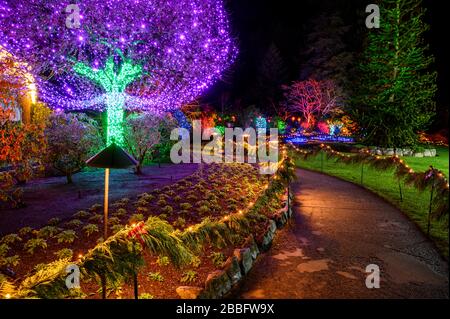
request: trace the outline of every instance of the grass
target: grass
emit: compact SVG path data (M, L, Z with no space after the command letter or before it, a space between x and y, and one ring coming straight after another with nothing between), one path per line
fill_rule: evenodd
M403 201L400 200L399 184L397 179L393 176L393 170L381 171L370 168L366 166L364 169L363 186L373 192L384 198L404 212L412 221L416 223L425 234L427 233L427 224L430 195L429 191L420 192L414 188L401 184L403 195ZM431 165L440 170L448 177L449 173L449 148L437 147L437 152L438 156L434 158L425 158L405 157L404 159L407 164L417 172L425 171ZM341 163L337 163L332 159L328 159L324 155L323 173L337 177L356 184L361 184L361 165L349 165ZM431 224L430 238L435 244L443 256L448 260L449 250L449 230L445 220L438 221L434 219ZM315 171L321 171L321 156L317 155L306 160L302 158L296 160L296 165L302 168Z

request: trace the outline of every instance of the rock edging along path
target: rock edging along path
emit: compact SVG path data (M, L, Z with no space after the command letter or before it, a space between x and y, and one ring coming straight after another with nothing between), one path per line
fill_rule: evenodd
M291 186L295 197L293 223L278 233L269 252L260 256L235 297L240 298L416 298L449 298L448 277L448 265L440 256L434 247L410 220L397 209L374 194L356 185L328 176L304 170L297 170L298 180ZM366 284L366 267L371 264L379 265L381 272L380 289L367 289Z

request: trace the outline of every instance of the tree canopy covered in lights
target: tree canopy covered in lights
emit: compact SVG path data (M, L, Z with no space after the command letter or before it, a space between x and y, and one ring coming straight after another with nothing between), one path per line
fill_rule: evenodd
M66 10L69 2L54 0L0 0L0 44L10 53L27 62L32 68L41 98L52 107L73 110L93 109L108 112L108 137L117 129L110 126L119 125L123 119L123 109L151 111L157 113L174 110L196 98L220 78L236 57L237 50L230 35L229 23L222 0L85 0L79 2L79 25L75 24L77 12Z

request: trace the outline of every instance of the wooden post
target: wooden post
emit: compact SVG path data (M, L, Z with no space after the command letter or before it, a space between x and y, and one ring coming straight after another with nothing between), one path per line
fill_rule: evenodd
M109 186L109 168L106 168L105 171L105 183L104 202L104 241L106 241L108 234L108 206Z

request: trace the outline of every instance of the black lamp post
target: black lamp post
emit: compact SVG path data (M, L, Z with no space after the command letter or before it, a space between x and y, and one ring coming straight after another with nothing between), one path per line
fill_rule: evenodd
M108 208L109 186L109 169L124 169L139 164L132 156L127 153L121 148L114 143L113 143L85 162L89 167L105 168L105 178L104 201L104 242L107 238L108 234ZM101 276L102 286L102 298L106 300L106 280L105 276Z
M124 169L138 164L138 162L130 155L121 148L114 143L104 149L85 162L89 167L105 168L105 179L104 202L104 240L108 239L107 238L108 232L108 207L109 185L109 169Z

